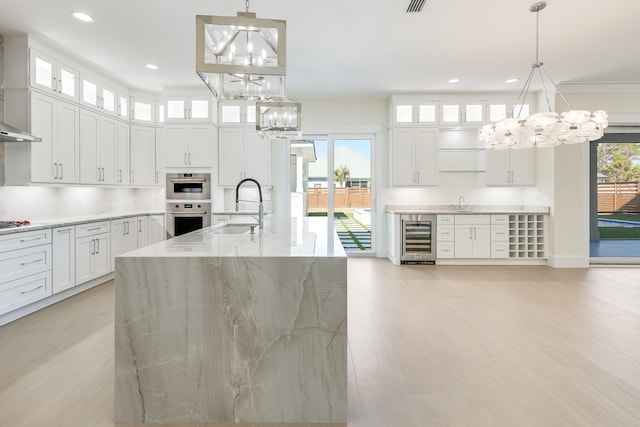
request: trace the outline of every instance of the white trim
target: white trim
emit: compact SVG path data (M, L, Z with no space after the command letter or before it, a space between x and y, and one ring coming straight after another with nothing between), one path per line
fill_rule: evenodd
M640 82L616 83L575 83L565 82L557 85L563 94L592 94L615 93L640 93Z
M589 268L589 257L564 257L550 256L547 263L550 267L559 268Z

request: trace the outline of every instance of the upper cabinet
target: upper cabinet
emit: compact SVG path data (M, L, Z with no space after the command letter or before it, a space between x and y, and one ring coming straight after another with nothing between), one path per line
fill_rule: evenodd
M419 97L406 97L398 96L392 98L391 105L391 118L390 123L395 126L413 126L418 125L433 126L438 124L439 120L439 102L423 99Z
M528 103L522 104L515 104L512 102L508 102L492 101L487 104L487 123L493 123L508 118L527 118L530 112L530 106Z
M200 97L168 97L164 103L164 121L168 123L173 122L213 122L212 115L213 117L212 103L208 96L202 96Z
M219 123L221 126L226 125L255 125L256 121L256 109L255 102L240 101L236 102L232 101L226 102L227 101L219 103Z
M417 186L436 185L438 176L438 130L423 128L394 128L390 135L390 186Z
M479 126L484 124L486 121L486 104L483 100L478 102L461 103L453 102L442 102L440 105L440 125L454 125L458 126L465 125Z
M97 110L106 114L116 116L119 112L118 100L119 100L117 91L114 86L104 82L98 77L88 73L83 73L81 77L81 82L80 86L81 90L81 104L86 107Z
M54 58L54 57L32 48L30 51L30 59L29 63L30 73L30 86L55 95L61 98L73 101L78 101L79 95L79 71L74 67Z
M156 116L156 112L157 110L155 101L149 99L145 99L137 97L130 97L130 108L131 112L130 119L131 122L149 125L154 125L158 120Z
M530 149L523 149L521 150L486 150L486 185L491 186L529 186L535 184L534 171L534 151Z
M213 148L216 136L215 127L212 125L200 124L202 125L168 125L165 127L166 133L166 140L167 154L165 162L167 167L211 167L213 163Z

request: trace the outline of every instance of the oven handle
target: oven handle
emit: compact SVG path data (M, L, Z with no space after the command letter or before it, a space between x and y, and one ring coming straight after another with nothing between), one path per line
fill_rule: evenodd
M203 212L190 212L186 213L182 212L169 212L170 215L190 216L200 216L207 215L207 212L205 211L201 211Z
M172 182L206 182L206 178L169 178L169 181Z

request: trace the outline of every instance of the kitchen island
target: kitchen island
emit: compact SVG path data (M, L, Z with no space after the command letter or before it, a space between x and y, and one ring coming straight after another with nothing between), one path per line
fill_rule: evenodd
M347 267L346 256L337 236L325 218L292 218L291 223L280 227L235 234L237 229L214 226L116 257L115 326L115 422L121 424L146 423L347 423Z

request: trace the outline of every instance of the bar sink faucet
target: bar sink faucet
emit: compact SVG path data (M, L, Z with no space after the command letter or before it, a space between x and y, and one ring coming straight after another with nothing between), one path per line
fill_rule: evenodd
M263 229L263 198L262 194L261 187L258 181L252 178L244 178L237 184L235 194L235 212L239 211L239 202L241 201L239 198L239 190L243 183L249 181L255 183L258 189L259 195L258 225L260 229ZM256 203L255 201L243 200L244 201Z
M459 196L458 205L458 211L463 211L464 209L462 204L465 200L463 196L461 196L463 195Z

